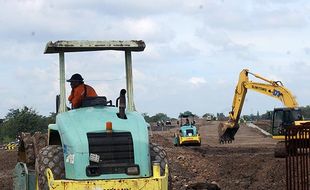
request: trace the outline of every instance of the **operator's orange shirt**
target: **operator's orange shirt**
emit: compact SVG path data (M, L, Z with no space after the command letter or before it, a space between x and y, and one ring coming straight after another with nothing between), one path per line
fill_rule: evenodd
M68 98L69 102L71 102L72 106L73 109L81 106L82 99L85 97L96 97L97 95L96 91L90 86L85 84L80 84L80 85L73 89L71 92L70 96ZM85 93L86 90L86 95Z

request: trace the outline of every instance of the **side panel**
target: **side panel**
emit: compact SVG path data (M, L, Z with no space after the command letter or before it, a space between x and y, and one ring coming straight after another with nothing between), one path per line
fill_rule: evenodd
M13 189L16 190L27 190L28 180L28 171L26 165L26 164L18 162L13 172Z
M19 162L18 162L15 167L14 171L13 172L13 189L16 190L31 190L36 189L36 180L35 171L32 170L28 170L28 169L25 163Z

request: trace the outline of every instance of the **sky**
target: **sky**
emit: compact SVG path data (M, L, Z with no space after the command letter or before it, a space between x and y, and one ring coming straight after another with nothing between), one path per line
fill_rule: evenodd
M147 0L90 0L86 1L78 0L0 0L0 39L1 43L0 60L0 118L4 118L10 109L17 109L27 106L46 116L55 111L55 98L59 91L58 54L43 54L47 42L61 40L143 40L147 46L143 52L132 52L133 64L134 98L137 111L151 116L161 112L171 117L177 117L181 112L190 111L199 116L208 113L224 113L226 116L231 109L234 92L241 70L245 68L268 79L282 82L295 96L300 106L310 105L309 99L310 95L310 1L304 0L192 0ZM80 73L88 84L94 87L99 95L103 95L115 102L120 90L126 87L125 77L124 52L103 51L99 52L70 53L65 54L66 68L66 78L70 78L73 73ZM248 91L241 114L261 114L276 107L284 107L280 101L252 91ZM71 90L68 83L66 91L68 96ZM249 78L256 82L256 78Z

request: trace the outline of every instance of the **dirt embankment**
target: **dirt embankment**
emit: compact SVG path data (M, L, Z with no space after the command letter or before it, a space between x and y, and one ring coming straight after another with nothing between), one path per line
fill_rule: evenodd
M12 186L13 182L13 171L15 166L17 162L17 151L7 151L2 149L1 151L0 149L0 189L3 190L10 190L14 188Z
M258 120L260 121L256 121L252 123L258 126L262 129L269 133L271 133L271 122L273 121L269 120Z

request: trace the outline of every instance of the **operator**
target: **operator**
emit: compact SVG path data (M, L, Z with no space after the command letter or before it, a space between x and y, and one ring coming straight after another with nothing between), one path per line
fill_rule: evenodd
M189 125L190 123L189 124L189 120L190 119L186 118L186 122L185 125Z
M85 84L83 80L84 80L80 74L76 73L77 74L73 74L69 80L66 81L69 82L72 89L71 92L70 96L68 98L69 102L71 103L72 109L79 108L81 105L83 98L88 97L96 97L97 95L96 91L90 86Z

